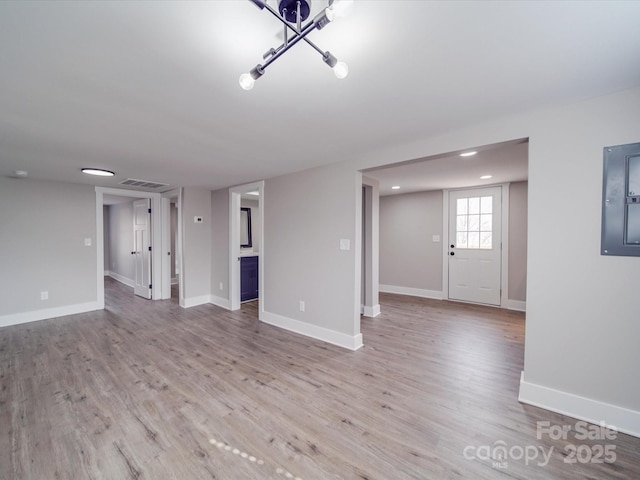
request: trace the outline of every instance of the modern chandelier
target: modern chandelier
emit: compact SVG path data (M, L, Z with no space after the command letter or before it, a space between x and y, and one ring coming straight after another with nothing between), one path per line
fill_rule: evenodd
M268 4L266 0L249 0L262 10L266 9L284 25L284 42L276 48L269 49L263 56L264 64L259 64L247 73L243 73L239 79L240 86L246 90L252 89L256 80L264 74L265 69L300 41L304 41L322 55L323 61L332 68L337 78L341 79L346 77L348 73L348 67L346 63L340 61L328 51L324 51L306 37L315 29L321 30L337 17L345 15L353 4L353 0L329 0L329 5L318 13L311 21L304 25L302 24L311 14L310 0L278 0L278 12ZM289 29L293 32L289 38Z

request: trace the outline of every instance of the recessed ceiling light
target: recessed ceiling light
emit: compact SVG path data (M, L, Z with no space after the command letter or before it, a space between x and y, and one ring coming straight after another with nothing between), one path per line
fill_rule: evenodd
M477 154L477 151L468 151L470 152L465 152L460 154L461 157L469 157Z
M393 190L397 190L400 189L400 186L396 185L391 187Z
M114 172L103 169L95 168L85 168L81 169L81 171L86 174L100 176L114 176L115 174Z
M28 176L28 172L24 170L15 170L15 172L14 174L16 178L24 178Z
M492 178L492 175L484 175L480 177L480 179L484 179L483 180Z
M247 195L259 196L259 191L253 191L251 192L247 192Z

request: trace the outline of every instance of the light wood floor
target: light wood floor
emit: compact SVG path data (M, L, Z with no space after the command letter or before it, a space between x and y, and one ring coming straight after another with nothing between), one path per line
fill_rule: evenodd
M297 479L508 479L640 479L640 440L620 433L614 441L576 441L570 434L566 441L536 437L536 422L574 426L576 420L517 403L518 385L523 363L524 316L515 312L391 295L381 295L383 315L361 321L365 347L354 353L258 322L255 301L232 313L210 305L181 309L174 300L148 301L134 297L129 288L106 278L106 310L0 329L0 479ZM583 445L582 459L600 443L614 445L615 463L568 463L570 444ZM554 447L547 466L539 466L543 456L527 462L519 452L546 451ZM510 452L504 464L485 457L487 450L502 445Z

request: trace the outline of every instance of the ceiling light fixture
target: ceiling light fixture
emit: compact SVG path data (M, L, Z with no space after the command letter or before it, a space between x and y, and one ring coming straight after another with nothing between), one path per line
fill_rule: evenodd
M97 168L82 168L81 171L86 174L98 176L108 176L110 177L115 175L115 173L111 171L103 169Z
M461 157L468 157L473 156L477 154L477 151L468 151L470 152L465 152L460 154Z
M492 178L492 175L484 175L479 178L484 180Z
M308 18L311 11L310 0L278 0L278 12L269 5L266 0L249 0L261 9L266 9L284 25L284 42L276 48L269 49L263 56L265 63L257 65L247 73L243 73L239 79L240 86L246 90L252 89L256 80L264 74L265 69L297 43L303 40L322 55L323 61L332 68L337 78L342 79L348 75L348 67L346 63L340 61L328 51L324 51L307 38L307 35L316 29L320 30L334 20L334 18L346 15L353 4L353 0L329 0L329 6L318 13L310 22L303 26L302 22ZM293 30L293 35L289 38L289 29Z
M392 190L396 190L400 189L400 186L394 185L396 186L392 186L391 188Z

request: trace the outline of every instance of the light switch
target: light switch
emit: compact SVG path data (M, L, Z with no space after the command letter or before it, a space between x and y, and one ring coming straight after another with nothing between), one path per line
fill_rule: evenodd
M340 250L347 251L351 250L350 249L350 239L340 239Z
M432 241L435 242L440 242L440 235L433 235L432 237Z
M84 245L88 247L89 245L90 247L92 243L92 239L90 238L85 238L84 241Z
M199 216L194 216L194 223L199 224L199 223L203 223L203 217Z

